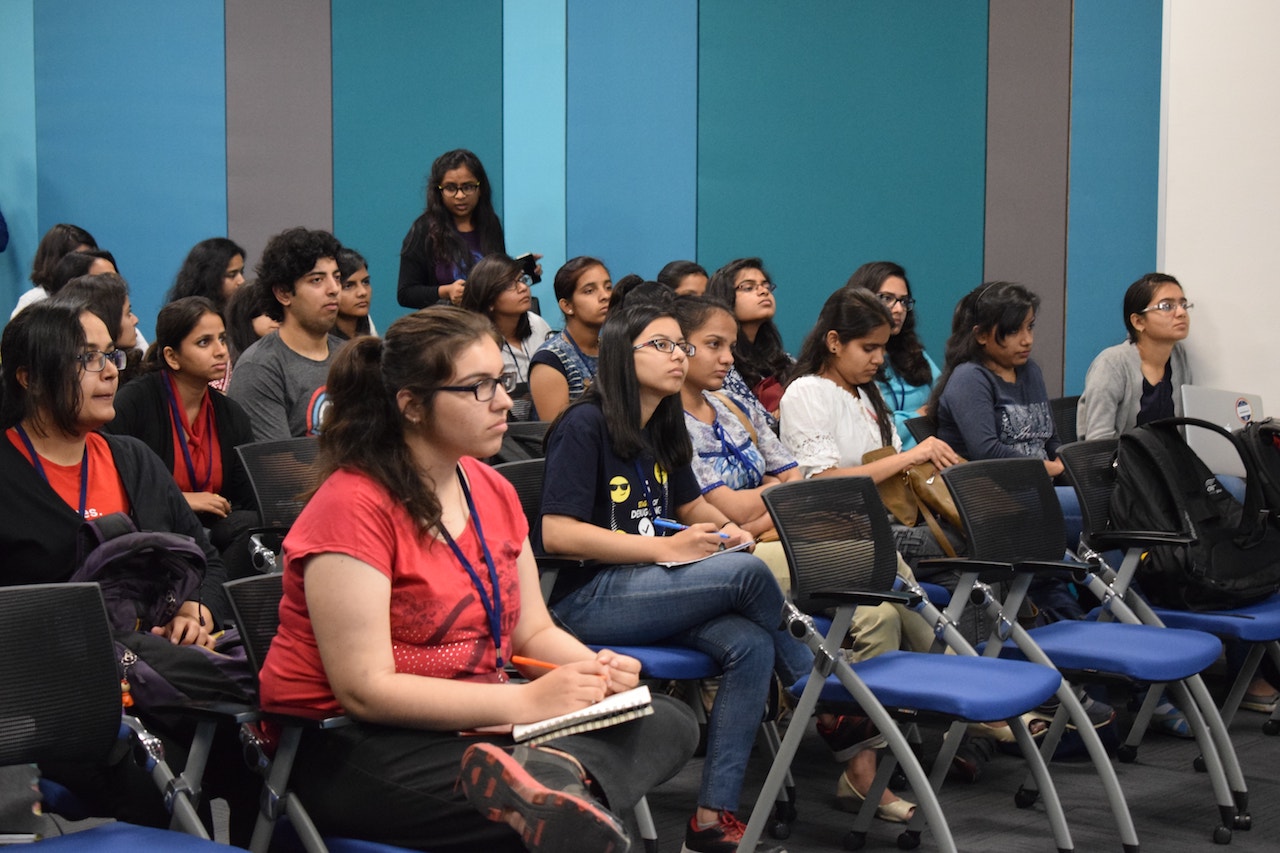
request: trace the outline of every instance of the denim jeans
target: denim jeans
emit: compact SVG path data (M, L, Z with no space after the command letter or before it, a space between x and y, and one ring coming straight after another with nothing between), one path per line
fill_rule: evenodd
M598 644L640 645L665 641L694 648L716 659L724 672L709 720L707 753L698 805L712 809L736 810L747 761L765 706L771 673L775 670L788 686L810 671L814 657L806 647L779 627L783 595L768 566L752 555L736 551L682 567L666 568L653 564L604 567L589 582L552 606L556 618L584 642Z

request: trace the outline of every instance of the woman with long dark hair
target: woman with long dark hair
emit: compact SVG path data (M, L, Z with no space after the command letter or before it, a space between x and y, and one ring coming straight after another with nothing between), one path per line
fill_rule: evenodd
M249 530L258 522L253 487L234 448L253 441L252 424L238 404L210 386L227 372L229 357L224 324L211 300L191 295L165 305L157 315L156 338L141 362L141 376L121 389L116 400L116 417L103 428L108 433L134 436L151 448L171 472L187 502L209 533L211 542L221 551L230 579L252 574L248 545Z
M476 458L492 456L501 444L511 403L498 342L487 319L449 306L434 306L394 321L383 339L359 337L335 356L327 386L333 408L321 436L320 484L286 538L281 624L261 674L263 703L345 712L353 724L335 730L305 732L293 784L322 831L438 851L510 850L579 851L626 850L628 833L614 814L631 808L648 789L678 771L694 748L697 730L687 709L658 695L652 716L538 747L513 746L509 728L578 709L638 683L639 662L607 650L595 654L553 623L542 600L525 518L513 487ZM510 683L504 668L513 659L529 682ZM552 669L517 660L514 654L548 662Z
M916 441L904 424L907 419L925 415L933 382L940 372L935 363L930 359L916 333L915 301L904 267L889 261L877 261L861 265L849 278L846 287L859 287L869 290L889 309L891 318L891 333L886 349L886 358L876 378L882 396L893 414L895 425L904 450L914 446Z
M707 757L696 812L686 829L685 851L732 850L742 832L735 815L745 768L774 669L788 685L810 669L812 658L804 647L778 627L783 595L766 564L747 552L719 553L720 549L750 542L749 535L703 498L689 463L692 453L680 399L690 348L672 311L670 291L655 284L639 287L611 312L601 329L598 373L589 390L562 414L548 431L540 542L548 554L588 561L584 568L560 572L550 603L558 620L587 643L640 644L664 641L689 645L713 655L725 670L709 718Z
M504 231L492 203L492 186L478 157L467 149L455 149L440 155L433 163L427 180L426 209L412 225L402 244L397 296L400 306L419 309L441 301L459 306L471 270L480 259L489 254L506 252Z
M735 369L727 380L727 390L733 396L740 398L751 396L758 400L769 414L772 426L776 428L779 405L785 379L791 369L792 359L785 351L780 333L773 321L776 311L775 285L765 270L761 258L738 258L719 268L707 284L706 295L723 303L732 309L739 325L738 339L735 346Z
M565 320L564 330L546 340L533 355L529 378L536 418L552 421L574 400L582 395L596 375L599 333L609 309L613 286L609 272L602 261L587 255L568 260L557 272L554 279L554 291Z
M230 239L223 237L205 239L193 246L184 260L165 299L166 303L190 296L199 296L208 299L215 307L218 313L222 313L230 296L245 283L244 273L246 254L243 248Z
M524 421L532 419L534 412L530 388L530 375L533 354L552 334L548 323L531 310L531 281L521 265L502 252L484 257L473 269L460 306L489 318L500 337L500 346L506 371L514 376L512 420Z

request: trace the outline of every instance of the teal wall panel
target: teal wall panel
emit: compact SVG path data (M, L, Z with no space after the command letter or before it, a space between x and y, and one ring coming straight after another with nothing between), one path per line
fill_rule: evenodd
M630 272L652 279L670 259L693 258L696 250L697 156L697 0L646 0L629 3L601 3L590 0L568 0L568 23L567 252L570 256L586 254L603 258L615 280Z
M780 287L779 326L790 349L796 351L826 297L863 262L888 258L906 266L919 302L918 327L930 352L939 360L955 301L982 278L988 4L981 2L944 4L877 2L847 3L704 0L699 7L698 257L710 270L741 255L761 255Z
M37 229L37 190L33 15L33 0L11 0L0 3L0 80L6 81L0 88L0 193L0 210L5 218L10 237L8 248L0 256L0 326L4 322L20 295L28 289L30 266L40 235Z
M566 158L566 0L505 0L503 16L503 56L504 198L503 221L508 251L514 256L527 252L543 254L544 281L532 289L551 325L558 328L560 321L551 281L555 271L566 260Z
M1162 1L1154 0L1114 3L1103 0L1074 0L1070 156L1070 197L1067 264L1067 292L1064 394L1080 394L1088 366L1100 350L1125 339L1121 302L1126 286L1154 268L1156 260L1162 33ZM1188 282L1189 292L1193 298L1196 282Z
M226 233L226 149L223 3L219 0L194 0L178 4L154 0L134 0L107 5L93 0L67 0L57 3L36 3L34 17L36 126L37 130L39 230L64 220L86 227L103 247L113 251L128 282L144 334L151 338L154 317L188 249L201 239Z
M502 0L438 0L429 4L410 0L388 0L372 6L359 0L332 0L334 230L340 240L361 252L369 262L374 294L372 317L380 330L405 312L395 301L400 245L412 222L424 210L426 179L433 159L449 149L468 148L479 156L493 185L495 206L502 213L503 160L502 79Z

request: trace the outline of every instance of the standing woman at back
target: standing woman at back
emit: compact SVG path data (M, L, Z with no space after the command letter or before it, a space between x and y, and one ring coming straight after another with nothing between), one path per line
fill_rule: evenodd
M868 289L889 309L892 320L891 333L886 349L886 359L875 379L882 396L892 412L896 428L904 449L911 449L917 441L904 424L909 418L926 415L926 407L934 381L941 372L926 352L915 331L915 303L905 269L891 261L877 261L861 265L853 274L845 286Z
M402 244L397 293L398 304L416 310L442 301L460 305L467 278L473 266L484 256L506 251L503 229L492 204L492 188L479 158L469 150L455 149L440 155L433 163L427 183L427 208L413 223Z

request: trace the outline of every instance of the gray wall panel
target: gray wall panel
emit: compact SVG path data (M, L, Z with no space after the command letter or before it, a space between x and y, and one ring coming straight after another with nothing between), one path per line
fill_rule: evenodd
M1020 281L1041 296L1033 356L1042 367L1051 397L1062 394L1065 308L1072 4L1055 0L991 0L989 22L987 181L984 278Z
M331 51L330 0L226 0L226 59L228 234L247 249L249 267L255 266L268 237L289 227L300 226L333 230Z

